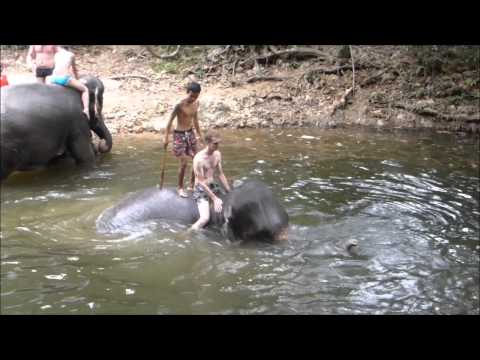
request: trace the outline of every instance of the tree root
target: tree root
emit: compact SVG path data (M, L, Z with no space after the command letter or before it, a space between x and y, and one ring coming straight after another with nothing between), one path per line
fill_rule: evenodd
M327 68L328 67L321 67L309 70L304 73L299 77L299 81L300 81L304 78L308 78L314 75L315 74L339 74L340 71L347 70L351 70L351 71L369 68L371 66L367 65L357 64L359 63L355 64L356 65L350 64Z
M384 69L371 76L362 82L361 86L364 87L371 85L379 81L382 75L390 69L389 67L388 67Z
M318 68L312 69L308 71L301 75L301 77L308 77L312 75L317 73L324 74L336 74L340 71L342 70L351 69L351 65L341 65L343 66L339 66L332 68Z
M340 99L340 100L336 102L333 106L331 113L330 111L330 116L333 116L335 113L339 108L343 108L346 106L348 99L348 98L353 92L353 87L351 87L346 90L344 94Z
M152 54L154 57L162 59L167 59L174 58L178 53L181 47L181 45L177 45L177 47L173 52L169 54L161 55L156 52L151 45L147 45L145 46L151 55Z
M285 57L291 56L292 57L298 57L302 58L307 57L315 57L325 59L329 57L324 53L316 49L305 47L297 47L295 48L287 49L272 53L253 57L247 59L242 62L241 65L246 65L251 63L253 64L259 61L265 61L265 62L274 58L286 56Z
M290 78L271 76L255 76L248 78L246 81L246 83L251 83L259 81L283 81L288 79Z
M124 75L122 76L117 76L109 77L106 79L113 80L119 80L131 78L135 78L140 79L144 81L148 82L152 81L148 78L143 76L137 75Z

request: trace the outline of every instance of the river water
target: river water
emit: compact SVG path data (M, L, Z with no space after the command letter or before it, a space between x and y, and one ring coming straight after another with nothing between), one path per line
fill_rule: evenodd
M144 137L132 136L114 139L114 149L93 168L79 168L67 163L42 171L14 174L1 187L1 314L479 314L479 138L440 133L378 132L359 130L276 129L269 130L222 131L223 168L229 179L259 179L270 185L290 216L290 233L288 242L278 245L242 245L230 243L212 229L185 236L185 225L162 222L139 225L125 233L100 234L95 231L95 221L99 214L127 194L159 183L162 148L160 135ZM165 181L167 185L175 186L177 169L173 157L168 156ZM357 253L346 252L342 243L355 238L359 244Z

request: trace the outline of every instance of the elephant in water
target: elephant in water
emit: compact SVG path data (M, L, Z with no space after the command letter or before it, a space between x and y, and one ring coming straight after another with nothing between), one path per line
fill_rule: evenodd
M211 217L208 226L214 225L221 226L226 226L229 237L233 240L241 240L246 241L251 240L273 242L285 240L287 236L289 218L287 213L266 184L258 181L248 181L233 189L230 193L221 196L224 203L222 213L215 213L211 208ZM139 223L153 220L166 219L188 224L193 224L199 217L198 209L195 201L191 198L183 198L178 195L175 189L169 188L161 189L154 187L131 194L123 199L116 205L104 211L97 220L97 230L104 233L118 230Z
M109 152L112 147L112 137L104 122L102 113L104 85L97 77L87 76L80 79L89 89L90 99L89 109L90 117L89 122L84 115L80 93L75 89L37 83L20 84L3 87L1 91L0 146L0 180L5 180L13 171L25 171L43 167L49 164L54 159L67 154L74 158L77 163L93 163L97 152ZM102 139L98 147L93 146L91 129Z

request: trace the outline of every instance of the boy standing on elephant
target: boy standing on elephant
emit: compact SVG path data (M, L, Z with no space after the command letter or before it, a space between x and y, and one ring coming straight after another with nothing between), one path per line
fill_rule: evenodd
M192 225L191 230L197 230L204 227L208 222L210 218L210 210L209 205L210 201L213 203L214 211L218 213L222 211L223 201L217 196L220 192L220 185L214 181L215 172L218 172L218 178L228 193L231 191L228 181L223 172L222 163L222 157L221 153L218 149L221 138L216 132L209 131L205 137L206 147L197 153L193 160L193 169L195 173L195 185L193 194L193 198L197 204L199 212L199 219Z
M178 194L183 197L188 196L184 189L184 179L187 166L188 160L194 157L197 152L197 138L202 144L203 142L198 120L198 111L199 105L198 98L201 91L200 85L195 82L190 82L187 87L187 97L175 106L167 125L164 143L164 148L166 152L169 141L169 135L172 125L174 119L177 118L176 126L173 133L173 155L179 159L180 164L178 176ZM192 169L191 183L190 185L193 189L194 179L194 173ZM196 137L192 127L195 127L196 133Z

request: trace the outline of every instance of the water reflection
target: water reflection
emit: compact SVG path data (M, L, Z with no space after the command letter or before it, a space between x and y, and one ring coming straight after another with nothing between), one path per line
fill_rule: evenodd
M459 143L454 135L395 133L373 133L353 131L283 130L223 132L224 171L230 179L260 179L270 184L291 217L290 241L280 245L241 245L229 242L220 233L211 230L185 235L186 225L162 222L139 224L118 233L99 234L95 230L95 221L99 214L128 193L159 183L161 144L159 137L116 139L114 152L92 168L63 167L12 176L2 187L1 220L1 311L5 314L207 314L367 314L404 313L432 314L479 313L479 215L478 138ZM176 183L177 165L170 156L167 161L166 184ZM360 244L355 252L347 251L346 244L354 238Z

